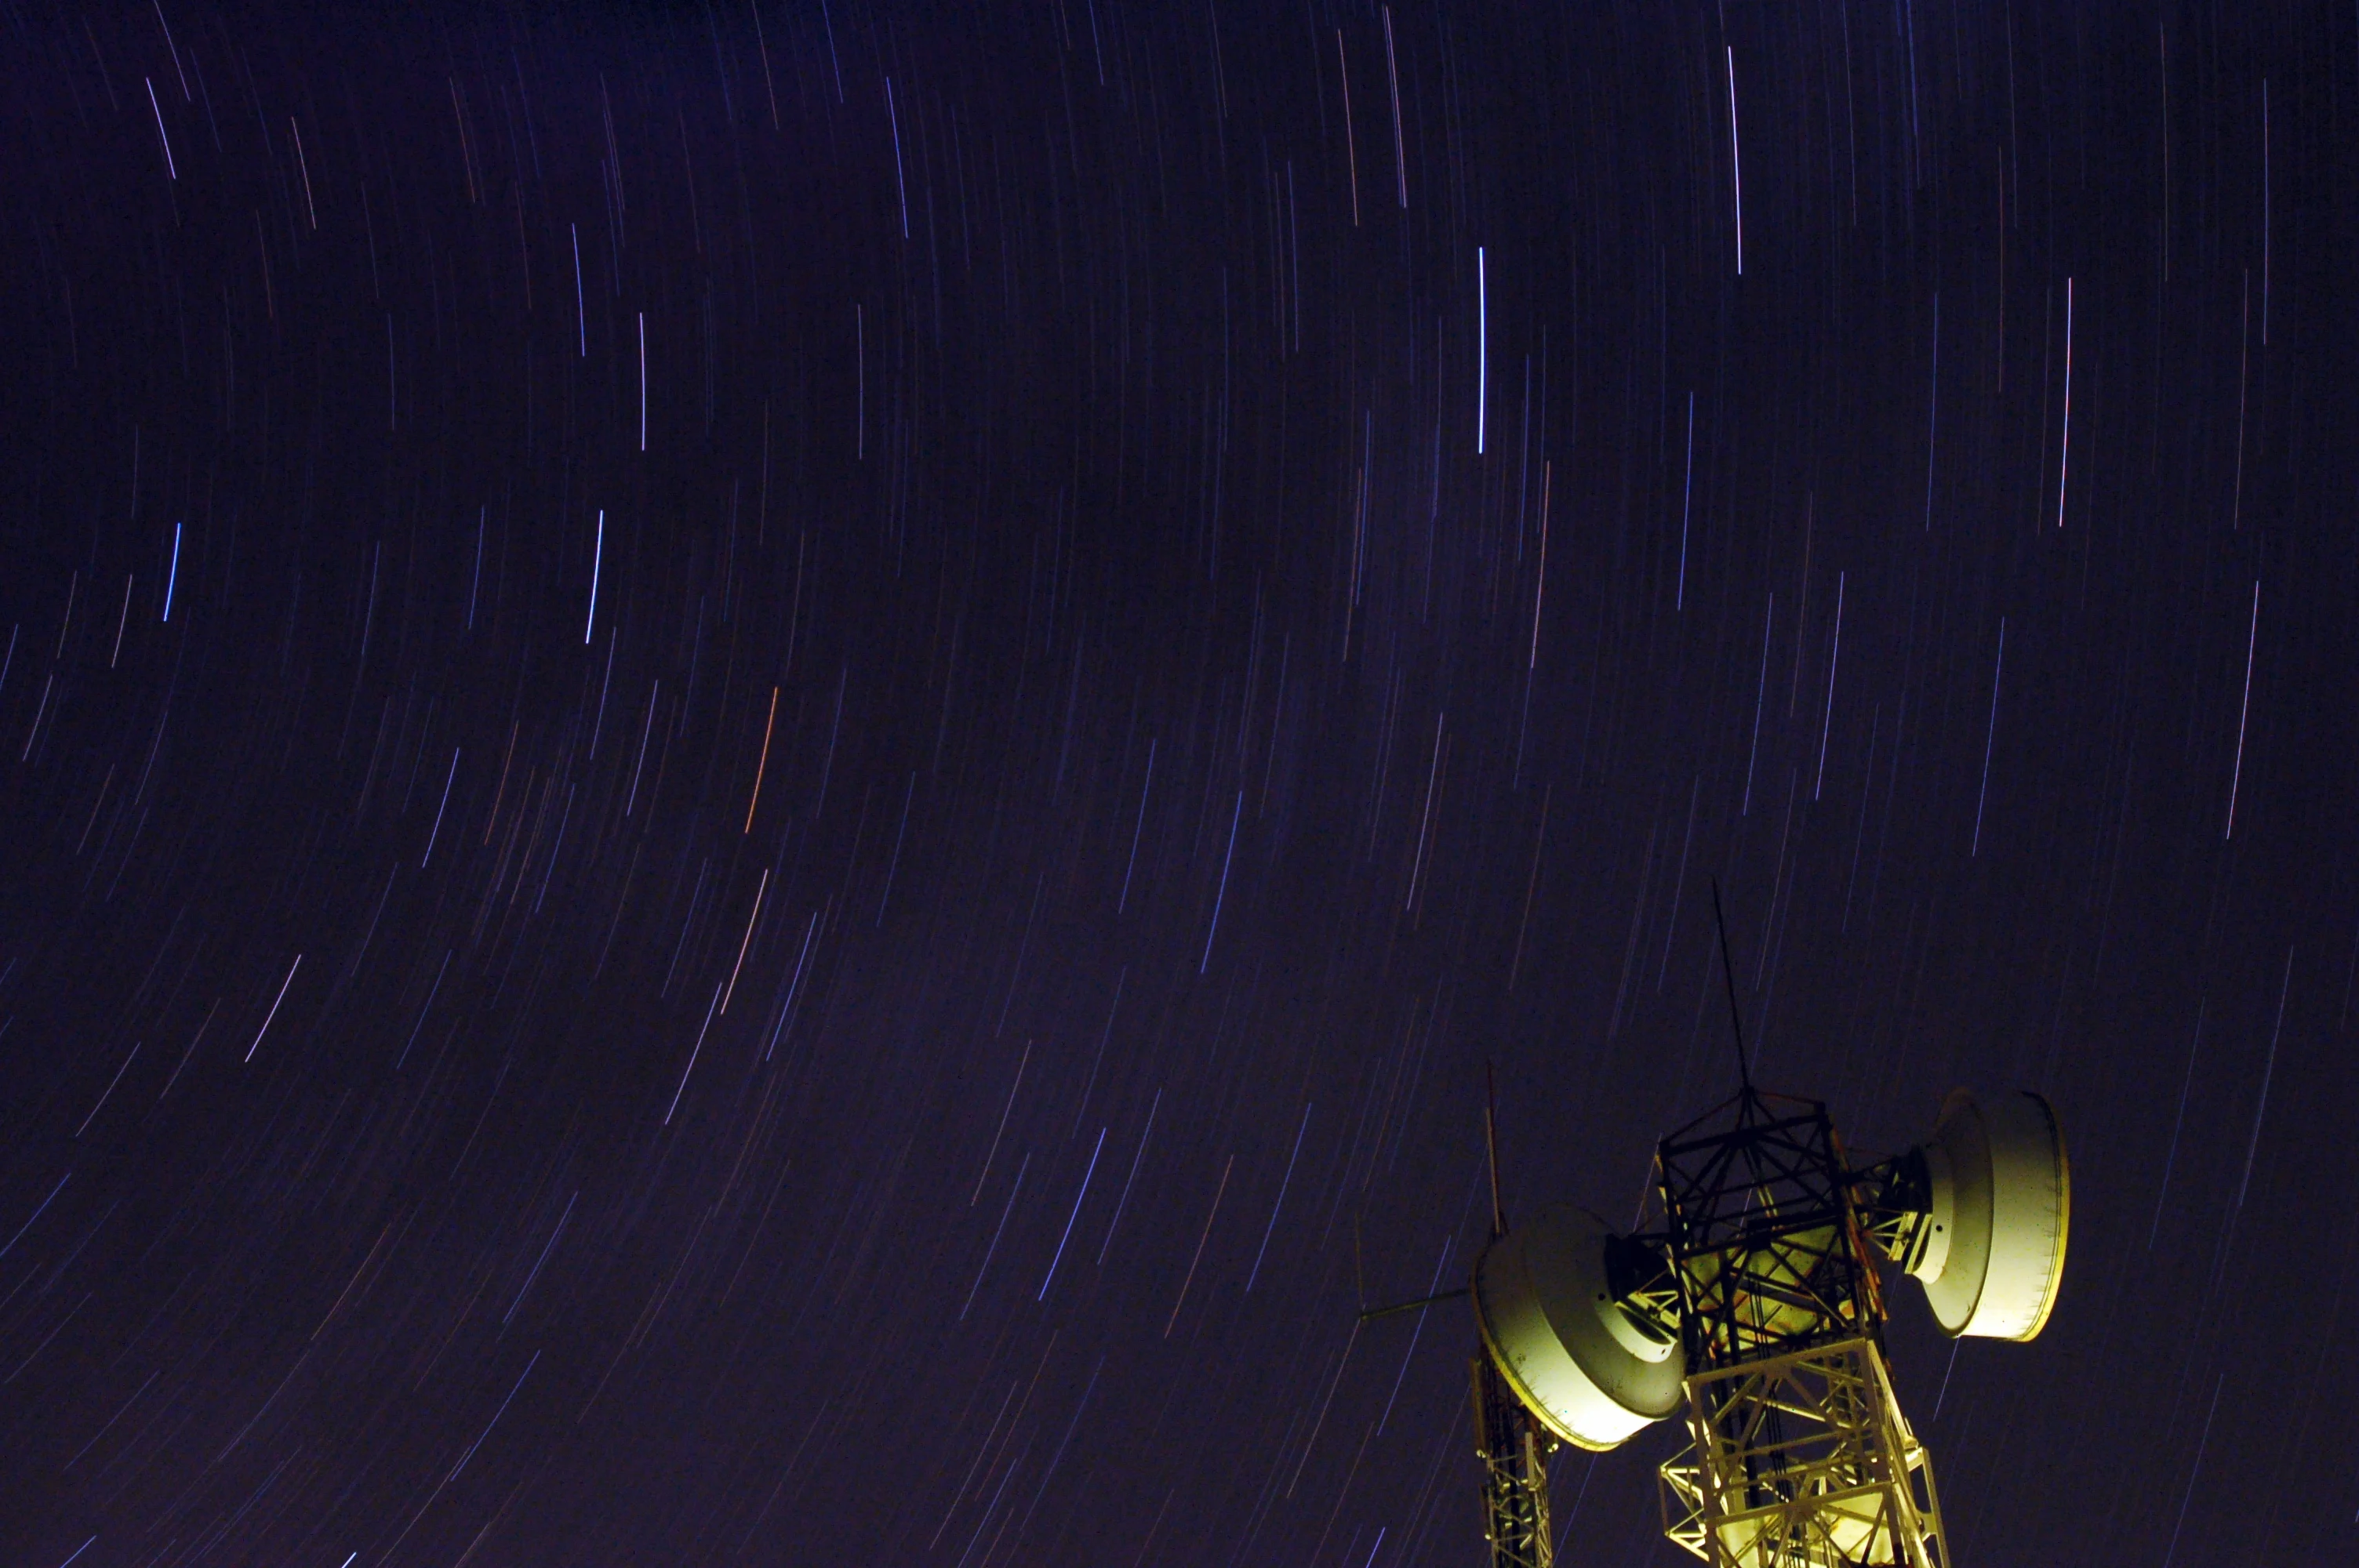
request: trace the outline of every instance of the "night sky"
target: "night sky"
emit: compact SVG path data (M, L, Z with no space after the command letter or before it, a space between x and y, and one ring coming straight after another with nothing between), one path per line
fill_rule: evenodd
M2359 1554L2353 1011L2358 946L2359 13L2332 7L1824 0L1788 5L1027 4L57 7L0 15L6 209L0 245L0 1556L20 1564L1478 1564L1463 1302L1355 1327L1355 1308L1462 1285L1487 1228L1484 1081L1494 1065L1507 1215L1567 1196L1633 1224L1657 1139L1735 1087L1711 902L1716 878L1757 1079L1826 1102L1854 1152L1905 1149L1957 1084L2049 1095L2074 1159L2072 1249L2054 1319L2036 1344L1946 1343L1901 1281L1888 1344L1962 1564L2282 1564ZM1667 1425L1551 1467L1567 1563L1668 1564L1652 1471L1682 1440Z

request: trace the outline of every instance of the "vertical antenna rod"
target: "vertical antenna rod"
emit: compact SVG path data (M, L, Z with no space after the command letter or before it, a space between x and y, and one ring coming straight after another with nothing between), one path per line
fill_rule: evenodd
M1716 877L1712 880L1714 915L1723 968L1723 978L1743 1090L1749 1096L1753 1089L1742 1032L1741 1017L1734 987L1733 973L1718 883Z
M1495 1075L1494 1065L1486 1062L1485 1131L1491 1204L1491 1235L1495 1239L1506 1232L1499 1184L1495 1133Z

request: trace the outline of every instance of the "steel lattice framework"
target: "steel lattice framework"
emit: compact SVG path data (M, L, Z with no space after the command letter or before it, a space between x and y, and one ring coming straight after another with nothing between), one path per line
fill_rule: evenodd
M1658 1240L1669 1279L1635 1281L1624 1300L1647 1303L1683 1341L1690 1446L1660 1470L1667 1534L1718 1568L1863 1568L1870 1563L1948 1568L1938 1503L1926 1454L1900 1414L1881 1346L1884 1309L1870 1251L1869 1223L1855 1194L1863 1173L1850 1172L1822 1103L1760 1094L1748 1085L1735 1098L1661 1142L1656 1168L1667 1227Z
M1697 1441L1659 1469L1666 1535L1707 1562L1773 1568L1794 1564L1907 1564L1910 1568L1945 1568L1948 1563L1934 1485L1924 1450L1899 1412L1882 1353L1874 1340L1862 1336L1689 1379L1689 1424Z

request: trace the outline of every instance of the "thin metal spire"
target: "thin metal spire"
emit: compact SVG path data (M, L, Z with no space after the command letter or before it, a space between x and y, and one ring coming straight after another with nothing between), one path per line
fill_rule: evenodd
M1714 916L1723 964L1724 986L1729 1010L1743 1093L1749 1098L1754 1092L1742 1030L1741 1016L1734 987L1733 971L1718 883L1715 876L1712 881Z

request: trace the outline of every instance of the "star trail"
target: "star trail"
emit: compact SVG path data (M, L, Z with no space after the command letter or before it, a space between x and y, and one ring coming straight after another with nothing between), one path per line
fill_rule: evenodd
M2359 11L2320 5L1826 0L1715 5L808 0L337 6L27 3L0 15L7 303L0 330L0 1558L32 1568L688 1563L1469 1565L1484 1563L1464 1300L1356 1316L1462 1286L1489 1231L1488 1081L1506 1216L1574 1197L1626 1224L1659 1138L1734 1092L1726 988L1760 1085L1821 1098L1871 1159L1921 1139L1953 1086L2048 1096L2073 1160L2072 1264L2037 1343L1950 1345L1911 1307L1889 1329L1897 1392L1933 1455L1958 1563L2297 1563L2359 1553L2355 990L2359 977ZM1560 1563L1671 1564L1656 1485L1677 1424L1551 1460Z

